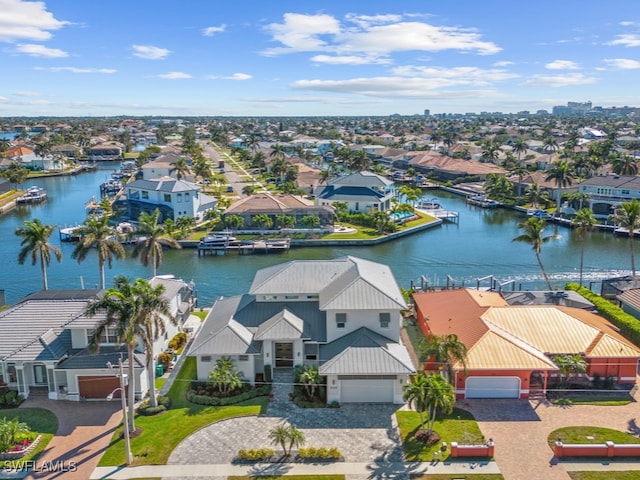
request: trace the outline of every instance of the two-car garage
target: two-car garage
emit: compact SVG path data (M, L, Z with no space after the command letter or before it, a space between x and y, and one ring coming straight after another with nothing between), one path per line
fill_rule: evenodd
M466 379L465 386L465 398L471 399L492 398L520 398L520 378L515 376L471 376Z

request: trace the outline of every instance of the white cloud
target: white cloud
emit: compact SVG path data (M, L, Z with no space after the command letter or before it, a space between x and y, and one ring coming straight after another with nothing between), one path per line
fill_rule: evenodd
M43 71L58 72L68 72L76 74L87 74L91 73L106 74L112 74L117 72L117 69L97 68L89 68L67 67L34 67L35 70Z
M284 47L278 47L265 50L262 54L269 55L274 55L299 51L320 51L325 50L329 47L328 43L317 37L320 35L335 35L340 33L340 26L338 20L331 16L325 14L309 15L290 13L284 13L284 22L280 24L276 23L269 24L266 28L273 36L273 40L281 43Z
M579 65L573 61L565 60L556 60L552 62L545 65L545 68L552 70L575 70L580 69Z
M41 41L50 39L52 35L51 32L60 29L69 22L57 20L51 13L47 11L45 3L40 1L38 2L18 0L0 0L0 41L10 42L21 39L27 39Z
M517 75L502 69L483 69L475 67L458 67L450 68L418 66L403 66L394 68L392 72L396 75L408 77L415 77L433 79L437 79L450 82L455 81L463 84L484 85L490 82L502 81L519 77Z
M597 81L595 77L587 77L582 74L574 73L576 74L556 75L535 75L529 80L522 83L524 86L547 87L560 87L580 85L593 84Z
M327 104L331 105L335 104L346 105L363 105L389 103L381 99L353 99L329 97L276 97L274 98L240 98L240 101L260 103L271 103L275 104L280 103L302 103Z
M36 92L24 91L18 91L13 94L17 96L28 97L36 97L42 95Z
M612 67L620 69L640 69L640 61L631 59L618 58L614 59L606 59L603 61Z
M7 102L8 100L8 98L6 97L0 96L0 102Z
M640 35L636 34L624 34L620 35L617 35L615 40L614 40L605 44L607 45L613 45L611 46L619 45L627 47L640 47Z
M321 54L311 57L311 61L316 63L340 65L354 65L377 64L388 64L393 62L390 58L380 57L369 57L353 55L342 55L334 56Z
M171 51L167 49L149 45L133 45L132 48L134 56L145 59L156 60L161 60L167 57L171 52Z
M464 52L475 52L481 55L494 54L503 50L492 42L483 41L480 34L473 29L432 25L428 23L416 21L402 21L403 15L386 15L364 16L350 14L345 17L346 24L342 25L338 19L330 15L324 14L309 15L286 13L282 23L272 23L266 27L275 42L279 42L281 46L271 48L261 52L265 55L276 55L297 52L330 52L338 58L352 55L365 58L385 57L394 52L413 51L435 52L446 50L458 50Z
M515 65L515 62L509 61L498 61L500 62L496 62L491 66L498 67L506 67L511 65Z
M179 79L189 79L193 77L189 74L182 72L169 72L165 74L160 74L156 77L163 79L168 79L172 80Z
M252 75L241 73L234 73L233 75L225 77L223 78L230 80L241 80L239 81L248 80L252 78L253 78Z
M223 24L219 26L214 26L206 27L202 32L204 36L206 36L210 37L215 35L215 34L224 32L226 30L226 26L227 25Z
M42 45L34 44L18 44L15 49L16 52L26 54L30 56L53 58L63 58L68 57L68 53L60 49L53 48L49 48Z

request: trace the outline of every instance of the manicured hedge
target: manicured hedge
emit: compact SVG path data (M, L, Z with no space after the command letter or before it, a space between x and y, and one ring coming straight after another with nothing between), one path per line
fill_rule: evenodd
M238 452L237 458L242 461L265 461L270 459L275 456L275 452L273 449L265 448L259 449L243 449Z
M627 313L621 308L585 287L581 287L578 283L570 283L566 285L566 289L575 291L586 299L594 304L599 314L608 320L614 325L619 328L621 334L637 346L640 346L640 321L633 316Z
M300 448L298 452L298 458L305 460L338 460L342 458L340 450L336 447L327 448L323 447L318 448L312 447L307 448Z
M187 393L187 399L189 402L201 405L224 406L239 403L256 397L269 395L271 389L271 385L264 385L232 397L227 397L221 398L205 395L198 395L195 391L191 390Z

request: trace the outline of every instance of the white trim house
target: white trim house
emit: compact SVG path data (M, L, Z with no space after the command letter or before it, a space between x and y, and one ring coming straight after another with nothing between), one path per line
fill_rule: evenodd
M262 374L266 365L274 369L313 364L318 366L320 374L327 379L327 401L350 402L402 403L403 385L415 371L407 350L400 342L401 311L407 307L389 266L354 257L320 261L294 261L259 270L247 294L216 300L187 355L197 358L197 379L205 380L218 358L231 357L247 380L253 383L257 374Z

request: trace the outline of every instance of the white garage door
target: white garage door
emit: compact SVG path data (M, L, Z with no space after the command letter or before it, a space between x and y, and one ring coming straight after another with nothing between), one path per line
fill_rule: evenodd
M519 398L520 380L518 377L469 377L466 381L466 398Z
M393 397L394 379L344 379L340 380L341 394L341 403L393 403Z

